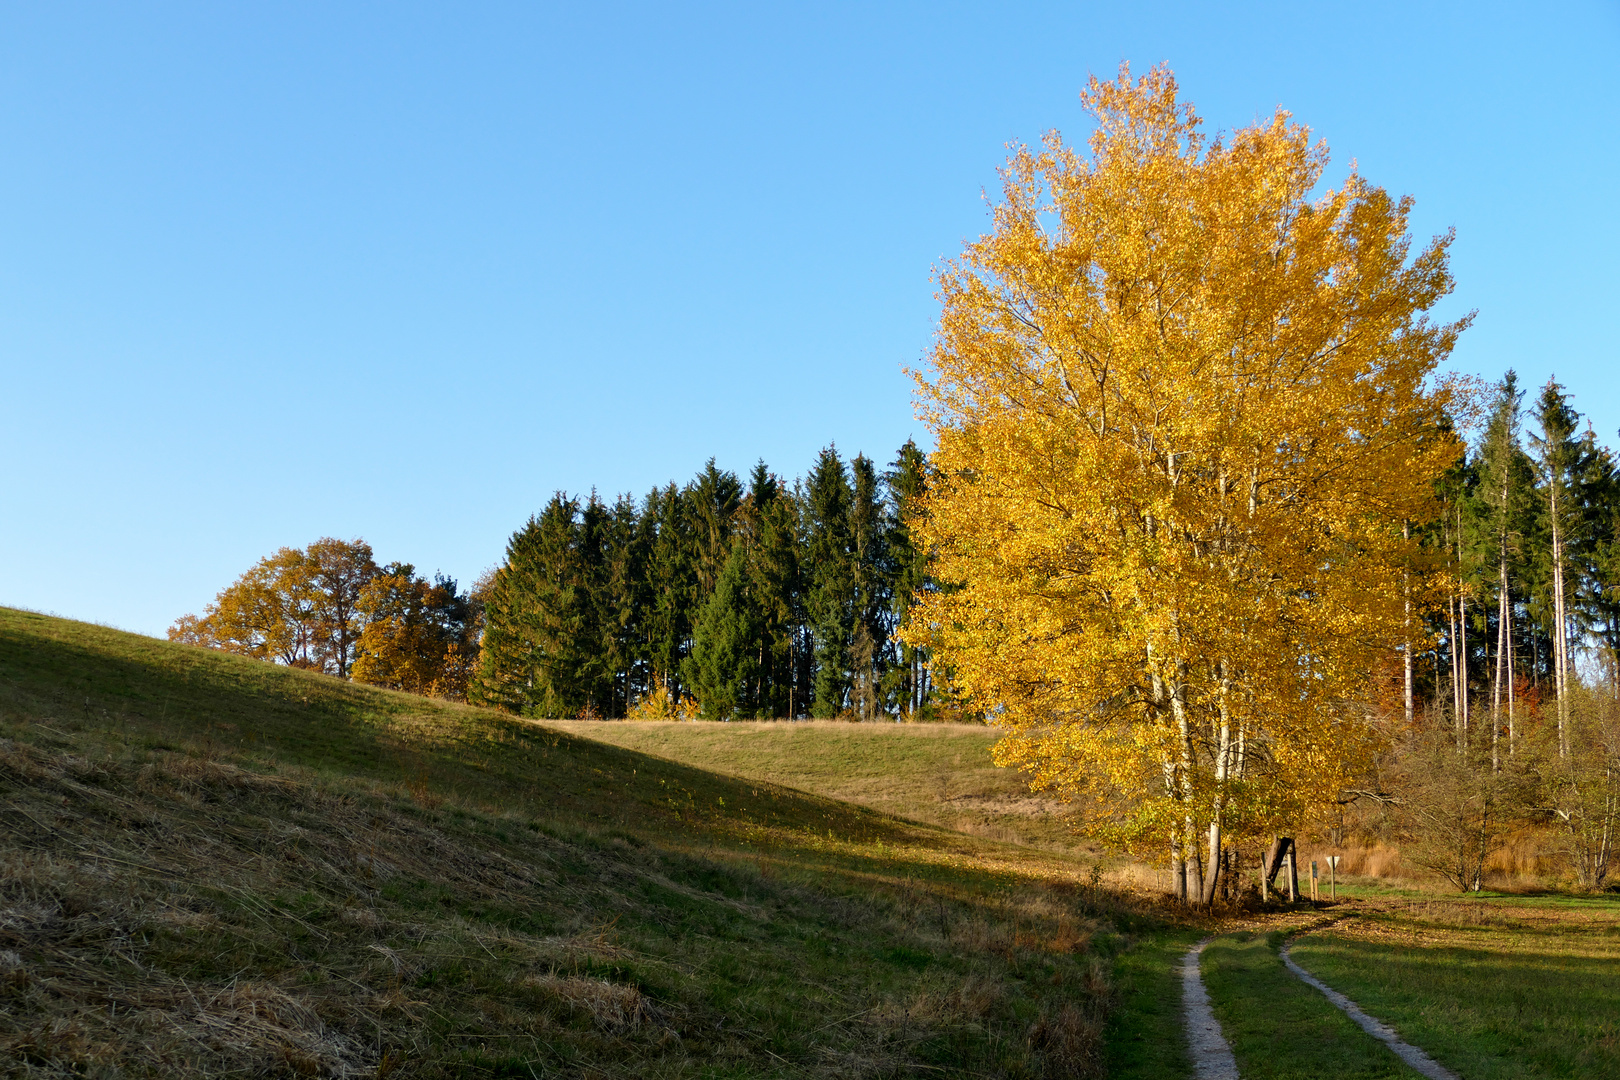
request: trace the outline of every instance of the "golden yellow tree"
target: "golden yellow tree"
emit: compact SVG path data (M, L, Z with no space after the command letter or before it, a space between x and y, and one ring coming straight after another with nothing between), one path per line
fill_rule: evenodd
M1164 68L1142 79L1092 80L1083 98L1098 122L1085 156L1052 136L1010 158L992 230L937 275L942 312L930 369L918 375L920 413L936 434L936 476L915 524L949 587L925 597L904 635L933 648L962 692L1006 731L997 758L1090 805L1094 825L1128 847L1168 847L1183 897L1213 899L1223 842L1268 831L1337 792L1375 744L1363 700L1370 670L1404 643L1412 545L1401 524L1435 517L1432 482L1460 449L1444 424L1444 393L1423 388L1467 321L1435 325L1424 313L1451 288L1445 236L1412 254L1406 226L1409 207L1351 173L1341 187L1313 198L1328 152L1286 114L1212 141Z

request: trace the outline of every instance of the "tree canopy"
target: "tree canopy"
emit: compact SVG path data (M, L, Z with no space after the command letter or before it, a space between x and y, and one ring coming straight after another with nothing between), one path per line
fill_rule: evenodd
M938 275L942 312L936 346L918 382L922 413L939 441L914 531L933 551L943 588L926 594L902 635L933 647L964 693L1008 730L997 757L1089 802L1094 822L1126 845L1168 848L1191 894L1213 895L1223 828L1252 836L1338 792L1372 743L1363 708L1368 674L1411 635L1406 608L1417 545L1401 524L1438 517L1434 480L1460 453L1444 421L1445 396L1424 384L1468 320L1436 325L1424 315L1451 287L1445 236L1414 252L1406 231L1410 200L1396 200L1352 171L1340 187L1313 197L1329 158L1287 114L1211 140L1163 67L1140 79L1092 80L1083 98L1098 123L1085 156L1053 136L1010 158L992 230ZM1196 837L1208 834L1211 870L1200 882Z

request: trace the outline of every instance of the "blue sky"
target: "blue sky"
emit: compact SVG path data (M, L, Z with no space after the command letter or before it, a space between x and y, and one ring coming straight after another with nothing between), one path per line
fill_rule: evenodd
M367 538L379 555L470 580L500 558L508 535L555 490L637 491L693 474L710 455L739 472L759 458L793 476L828 442L887 461L917 425L903 368L926 352L936 311L930 270L988 226L984 200L1008 146L1056 128L1076 142L1088 131L1077 94L1089 74L1167 62L1212 129L1242 126L1282 105L1331 144L1336 177L1353 158L1370 181L1417 198L1413 231L1421 239L1455 226L1457 291L1440 313L1480 312L1452 366L1493 378L1511 364L1533 388L1555 373L1611 446L1620 423L1614 319L1620 287L1619 135L1620 5L1134 5L1106 4L54 4L0 7L0 549L0 601L158 634L266 553L327 535Z

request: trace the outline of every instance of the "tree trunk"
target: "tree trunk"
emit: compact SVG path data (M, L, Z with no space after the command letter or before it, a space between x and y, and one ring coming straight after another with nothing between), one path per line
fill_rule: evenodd
M1210 823L1208 833L1208 863L1209 871L1204 882L1203 902L1206 907L1213 905L1221 880L1222 831L1219 819Z
M1404 677L1403 696L1405 721L1409 729L1413 725L1415 717L1414 682L1414 662L1411 630L1412 614L1412 605L1410 591L1410 572L1403 572L1403 584L1405 619L1405 642L1403 648L1403 673ZM1409 522L1403 521L1403 539L1410 539Z
M1552 525L1552 620L1552 690L1558 697L1558 756L1565 759L1570 753L1570 741L1565 730L1565 719L1568 713L1568 664L1570 656L1563 631L1563 531L1558 522L1558 479L1555 475L1546 486Z
M1505 669L1507 654L1506 642L1509 624L1509 605L1506 560L1506 544L1504 535L1499 550L1499 600L1496 666L1492 702L1492 770L1500 770L1498 745L1501 726L1501 705L1506 678Z
M1457 655L1456 659L1458 700L1457 713L1459 748L1466 748L1470 718L1469 713L1468 660L1466 630L1466 593L1463 581L1464 566L1463 559L1461 509L1460 504L1456 510L1457 524L1456 543L1458 583Z
M1227 698L1230 686L1229 672L1224 659L1216 666L1220 677L1218 703L1220 724L1216 749L1214 796L1212 801L1208 840L1209 870L1201 898L1206 908L1214 904L1220 879L1220 866L1222 822L1225 790L1231 773L1232 757L1234 752L1229 708Z
M1456 643L1456 598L1448 596L1445 599L1445 618L1450 625L1450 639L1448 643L1452 649L1452 723L1456 728L1456 742L1463 743L1463 680L1458 662L1462 652Z

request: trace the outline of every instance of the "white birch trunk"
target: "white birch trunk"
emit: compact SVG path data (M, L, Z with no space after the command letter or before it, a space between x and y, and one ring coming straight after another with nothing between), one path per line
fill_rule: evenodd
M1565 607L1563 542L1558 494L1558 477L1549 477L1550 514L1554 587L1554 615L1555 621L1553 647L1554 687L1557 700L1557 725L1560 757L1568 757L1568 743L1566 727L1567 703L1567 647L1565 635Z

